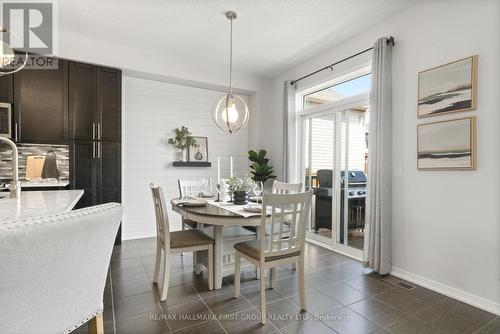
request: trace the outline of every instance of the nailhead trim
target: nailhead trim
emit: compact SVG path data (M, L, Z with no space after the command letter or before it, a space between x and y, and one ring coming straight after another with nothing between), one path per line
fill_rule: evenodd
M3 230L9 230L29 226L40 225L50 223L58 222L65 219L79 217L84 216L95 213L102 212L114 208L122 206L121 204L117 203L107 203L105 204L99 205L81 209L52 215L42 216L19 220L14 220L10 221L0 222L0 232Z
M89 321L90 320L98 315L103 313L103 309L102 308L95 312L93 313L77 324L73 326L64 332L64 334L70 333L71 332L78 328Z

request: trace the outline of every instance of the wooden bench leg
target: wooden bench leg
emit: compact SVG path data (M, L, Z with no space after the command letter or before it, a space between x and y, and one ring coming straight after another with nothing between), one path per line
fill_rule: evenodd
M104 334L103 319L103 318L102 314L100 314L95 317L91 319L88 323L88 333L91 334Z

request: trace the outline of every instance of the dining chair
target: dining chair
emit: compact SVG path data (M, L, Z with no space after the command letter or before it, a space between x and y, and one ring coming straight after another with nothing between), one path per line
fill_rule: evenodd
M163 263L164 267L163 274L163 281L160 293L160 300L163 301L167 299L169 280L171 255L184 252L192 252L208 250L208 284L209 290L213 290L213 281L214 277L213 262L213 248L214 240L202 232L196 229L183 230L183 231L170 232L169 221L162 188L151 183L150 185L152 192L156 221L157 240L155 270L153 278L153 282L158 284L159 274L161 265L162 253L163 251Z
M103 297L108 270L115 239L123 215L123 207L115 202L63 213L0 223L0 333L37 333L41 334L62 333L69 333L88 322L89 333L103 333Z
M294 194L281 194L263 193L263 199L261 221L259 228L259 239L241 242L234 245L235 253L234 295L236 299L240 295L241 261L242 257L259 268L262 274L267 269L271 269L269 277L270 281L270 287L274 289L275 279L275 266L290 263L298 263L299 300L301 309L306 310L305 282L304 273L304 251L306 228L310 212L313 190L307 192ZM261 274L260 283L261 323L266 324L265 281L265 277ZM285 226L285 218L290 216L290 232L288 238L284 238L283 233ZM272 233L265 237L265 228L269 225Z
M197 197L206 191L207 182L206 179L189 180L185 179L178 179L179 197L183 198L191 196ZM193 228L198 228L198 223L187 219L182 218L182 229L185 231L186 227ZM212 180L208 179L209 185Z
M279 194L287 194L298 193L302 191L302 183L297 184L280 182L275 180L273 183L272 188L272 193Z

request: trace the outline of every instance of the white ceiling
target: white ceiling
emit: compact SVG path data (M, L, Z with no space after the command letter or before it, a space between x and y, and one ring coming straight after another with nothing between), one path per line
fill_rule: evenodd
M235 10L239 16L234 25L234 63L236 69L267 77L272 76L301 61L354 34L410 5L412 0L147 0L63 0L58 2L59 19L59 29L116 44L121 44L131 46L181 59L217 65L228 64L229 21L223 16L226 10Z

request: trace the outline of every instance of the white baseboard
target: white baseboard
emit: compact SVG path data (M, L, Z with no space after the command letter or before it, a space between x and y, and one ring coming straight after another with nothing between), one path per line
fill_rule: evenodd
M469 293L443 284L407 271L394 267L392 267L391 275L395 276L408 281L450 297L492 313L500 315L500 304Z

